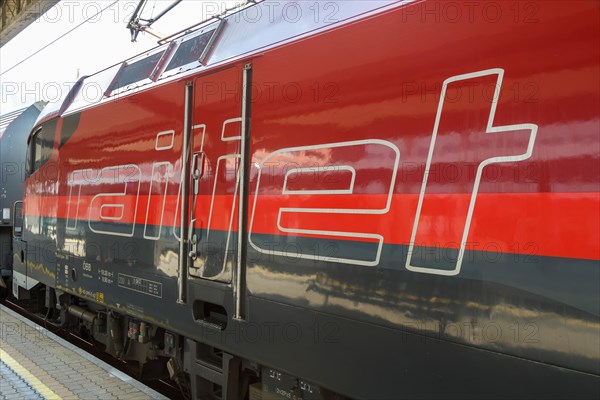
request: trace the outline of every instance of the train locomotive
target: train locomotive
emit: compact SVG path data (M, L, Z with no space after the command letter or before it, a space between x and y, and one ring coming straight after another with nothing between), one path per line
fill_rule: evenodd
M37 102L27 107L4 114L0 118L0 213L0 270L0 297L4 297L10 291L5 281L10 281L12 274L12 241L13 231L13 212L21 212L20 203L23 196L23 188L25 173L25 157L27 146L27 138L36 120L46 103L42 102ZM17 225L16 229L19 234L22 227Z
M22 234L15 238L12 289L15 298L39 297L39 306L63 326L83 332L101 348L124 361L144 379L169 376L195 399L352 399L533 397L598 398L600 382L600 83L599 8L597 2L487 2L383 1L271 2L267 0L211 20L145 53L80 80L62 102L45 107L28 139Z

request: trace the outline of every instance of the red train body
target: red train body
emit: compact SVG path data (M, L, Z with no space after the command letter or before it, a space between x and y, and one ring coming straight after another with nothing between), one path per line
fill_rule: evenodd
M112 353L144 363L153 357L119 354L119 347L98 321L105 319L108 326L145 322L164 343L174 339L179 350L161 356L178 359L191 378L194 396L204 398L216 382L203 372L200 348L216 348L228 355L221 360L223 370L253 371L265 391L304 398L326 398L330 392L357 398L456 396L598 396L600 345L600 147L599 131L600 83L599 8L596 2L537 2L453 3L429 2L372 2L288 3L281 9L261 3L203 28L203 63L172 64L189 36L85 80L60 110L41 119L30 140L30 169L24 202L25 229L15 271L29 279L28 289L38 282L57 292L58 304L82 307L99 316L88 329ZM96 85L103 94L101 101L85 105L86 89ZM246 390L223 378L218 384L234 397ZM144 350L156 345L139 341Z

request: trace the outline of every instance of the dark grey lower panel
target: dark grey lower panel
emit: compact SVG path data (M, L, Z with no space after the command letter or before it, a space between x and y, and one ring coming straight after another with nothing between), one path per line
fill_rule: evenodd
M369 267L302 258L288 252L287 257L266 255L249 248L247 266L248 297L243 300L246 306L245 323L232 320L234 299L231 285L191 277L189 282L187 305L177 304L177 243L166 228L160 241L142 238L143 227L136 227L134 238L99 235L82 228L71 236L58 235L58 251L54 262L57 285L62 289L187 336L352 397L371 399L448 397L565 397L598 397L600 325L598 316L599 282L598 261L484 252L473 252L466 255L461 274L453 277L416 273L405 269L407 246L384 245L379 266ZM317 243L326 251L338 251L348 257L365 258L372 249L363 243L344 241L320 241L303 238L263 236L263 242L313 253ZM224 332L199 323L193 306L200 301L223 305L229 321ZM234 245L225 251L226 232L212 232L211 236L220 250L212 253L217 265L236 253Z

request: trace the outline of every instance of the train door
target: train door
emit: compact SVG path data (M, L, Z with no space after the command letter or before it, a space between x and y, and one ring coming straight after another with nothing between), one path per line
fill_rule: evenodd
M18 299L28 298L27 291L39 282L28 276L26 264L27 250L27 244L23 237L23 226L24 222L23 213L23 201L16 201L13 206L13 213L12 248L12 265L13 269L12 280L12 288L13 296Z
M191 203L189 208L190 222L188 237L190 262L189 273L190 277L233 285L235 296L241 297L244 241L246 235L239 235L245 228L246 191L247 152L246 139L248 132L246 121L248 117L249 103L245 94L250 70L249 66L238 65L198 78L194 83L194 89L191 131L191 176L190 193Z

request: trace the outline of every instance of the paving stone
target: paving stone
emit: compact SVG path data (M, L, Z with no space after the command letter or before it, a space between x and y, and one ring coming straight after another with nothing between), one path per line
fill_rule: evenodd
M115 398L134 399L164 399L166 398L140 383L129 378L125 381L119 378L123 375L111 373L113 369L96 358L85 353L44 330L36 331L29 322L0 305L0 325L16 327L10 334L0 335L0 349L5 352L21 367L40 381L34 385L27 382L26 377L17 374L0 360L0 400L44 399L36 390L50 390L65 400L76 399L90 400Z

